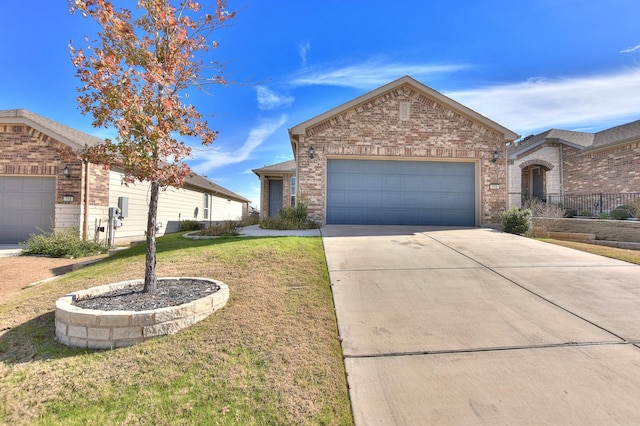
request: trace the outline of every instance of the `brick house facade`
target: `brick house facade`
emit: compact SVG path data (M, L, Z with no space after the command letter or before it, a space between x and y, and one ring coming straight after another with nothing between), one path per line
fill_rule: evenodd
M147 207L146 196L148 183L142 182L129 186L121 185L121 172L63 156L62 152L67 149L80 150L86 145L91 146L103 142L98 138L25 110L1 110L0 118L0 243L15 243L26 240L31 233L38 233L38 230L63 229L76 225L86 239L104 239L98 228L104 227L108 219L108 208L117 206L119 197L129 198L129 218L123 219L123 227L116 232L114 241L121 242L144 238ZM179 228L179 219L214 220L239 219L248 212L248 200L202 177L195 175L187 179L185 188L164 191L160 196L158 220L165 224L159 233L174 232ZM206 210L212 212L206 217L199 213ZM208 194L207 205L203 194Z
M520 207L527 199L534 198L556 201L569 194L616 193L640 193L640 120L594 133L580 132L554 129L529 137L508 147L509 163L509 204L513 207Z
M506 168L506 143L519 137L515 133L409 77L406 76L293 127L289 130L297 171L297 196L307 200L309 217L321 223L383 223L452 225L456 214L455 190L464 185L463 203L468 206L463 223L475 226L499 223L499 212L506 208L507 173ZM351 174L351 166L367 169L366 175ZM363 175L367 186L359 192L358 181ZM345 179L349 181L344 188L333 189ZM458 168L464 175L457 175Z

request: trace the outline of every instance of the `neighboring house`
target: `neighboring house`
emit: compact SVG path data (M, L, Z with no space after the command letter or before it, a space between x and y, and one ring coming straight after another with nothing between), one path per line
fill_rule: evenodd
M499 212L505 210L507 203L506 144L518 138L517 134L413 79L405 76L291 128L289 134L294 156L293 164L289 162L253 170L261 179L261 210L263 217L273 215L278 205L288 206L292 195L307 200L309 217L324 224L410 224L452 226L478 226L499 223ZM295 177L295 190L290 192L286 186L291 177ZM272 198L279 198L278 202L271 203ZM283 183L273 185L274 180Z
M561 202L569 195L589 194L600 193L604 194L635 193L640 192L640 120L593 133L553 129L531 136L508 146L509 164L509 206L519 207L532 198L553 202Z
M146 229L148 182L138 182L127 186L122 183L122 171L76 160L66 160L59 153L67 147L77 149L98 144L103 140L25 110L0 110L0 244L22 242L38 230L62 229L76 225L87 238L105 241L106 233L99 228L107 228L109 207L118 207L119 201L127 200L128 214L122 220L122 226L114 232L114 241L119 242L144 239ZM170 187L160 194L158 211L159 235L179 230L179 222L186 219L204 222L241 218L248 213L248 200L198 175L187 178L184 188L178 189Z

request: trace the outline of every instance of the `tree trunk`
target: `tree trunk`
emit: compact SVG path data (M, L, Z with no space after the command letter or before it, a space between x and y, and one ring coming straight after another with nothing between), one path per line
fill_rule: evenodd
M156 230L158 202L160 187L159 183L156 180L151 182L146 238L146 256L145 275L143 292L154 292L157 288L156 265Z

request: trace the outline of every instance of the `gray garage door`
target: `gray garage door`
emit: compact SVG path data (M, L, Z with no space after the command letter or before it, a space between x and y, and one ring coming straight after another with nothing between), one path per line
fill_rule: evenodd
M385 224L451 226L475 226L475 164L470 162L343 160L329 160L327 182L327 224Z
M55 213L55 178L33 177L0 177L0 244L15 243L27 240L30 234L39 232L37 228L50 231L52 219Z

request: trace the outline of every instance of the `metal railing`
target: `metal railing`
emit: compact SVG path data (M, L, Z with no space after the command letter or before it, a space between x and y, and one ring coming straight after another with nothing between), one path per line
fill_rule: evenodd
M590 216L598 216L604 213L608 214L612 210L622 205L627 205L631 204L635 201L640 199L640 193L595 193L593 194L574 194L554 195L548 195L544 201L562 206L565 210L574 209L580 215L588 215L585 213L590 213Z

